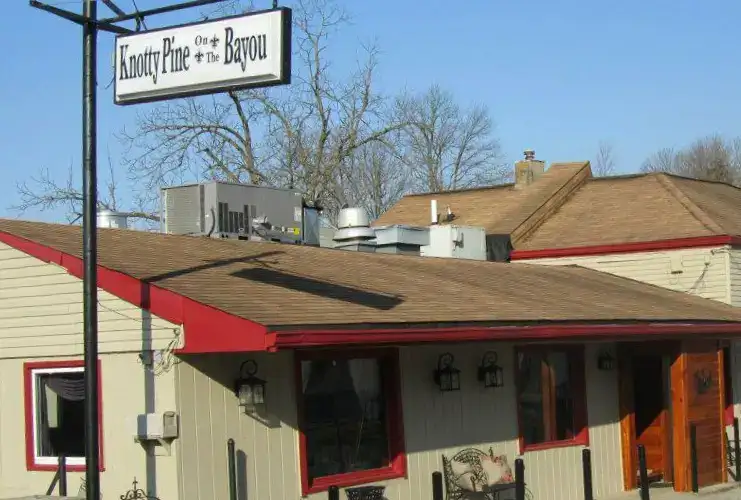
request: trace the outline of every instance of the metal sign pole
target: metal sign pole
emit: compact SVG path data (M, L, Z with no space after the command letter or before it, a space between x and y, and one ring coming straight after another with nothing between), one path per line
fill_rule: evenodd
M96 68L97 48L97 0L85 0L83 15L87 19L83 26L83 122L82 131L83 153L83 209L84 313L85 420L86 500L100 500L99 446L98 335L97 306L97 150Z
M82 96L83 122L82 129L83 151L83 290L84 304L83 318L85 389L84 409L85 441L84 445L86 464L86 500L100 500L100 458L99 444L100 440L98 338L97 261L97 112L96 106L97 64L97 36L99 31L121 34L131 34L135 32L114 23L133 20L137 21L137 32L146 17L222 2L226 0L192 0L128 14L118 7L113 0L100 0L117 16L100 20L97 14L97 0L83 0L83 15L35 0L29 0L30 6L53 14L82 26L83 30L83 91ZM290 83L290 9L286 18L288 26L288 56L282 65L288 77L269 83L274 84ZM277 1L273 0L273 9L277 8Z

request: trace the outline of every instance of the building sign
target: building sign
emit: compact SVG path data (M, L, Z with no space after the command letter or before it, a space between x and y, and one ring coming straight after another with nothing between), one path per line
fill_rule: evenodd
M235 89L270 86L290 83L291 71L291 9L281 8L210 21L120 36L116 37L115 56L115 104L127 104L212 93Z

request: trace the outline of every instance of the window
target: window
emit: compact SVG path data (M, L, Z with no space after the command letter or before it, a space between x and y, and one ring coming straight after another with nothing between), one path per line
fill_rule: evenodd
M575 445L588 444L588 434L586 412L583 350L579 349L553 347L555 348L524 348L517 351L517 397L521 448L525 450L567 445Z
M56 470L58 463L58 457L63 454L67 457L67 462L69 470L84 470L85 461L84 420L84 404L85 400L84 385L85 376L82 362L51 362L49 363L26 363L25 368L26 426L26 441L27 465L30 470Z
M327 352L299 355L297 367L301 445L302 486L305 494L324 490L333 485L341 487L404 476L406 466L403 451L403 433L399 393L398 358L395 350L348 353Z

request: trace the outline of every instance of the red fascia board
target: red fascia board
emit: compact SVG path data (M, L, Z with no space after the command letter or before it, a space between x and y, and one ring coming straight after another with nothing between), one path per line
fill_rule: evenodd
M634 337L653 337L691 335L702 335L726 337L741 337L741 323L654 323L645 321L628 324L545 324L529 326L497 326L489 327L467 326L433 329L367 329L345 330L304 330L272 332L268 336L267 344L270 351L285 349L328 346L373 345L386 345L437 342L451 342L497 340L539 340L552 341L570 339L586 340L597 339Z
M727 245L741 245L741 238L726 235L712 236L685 238L644 242L624 243L608 245L561 248L553 248L533 250L515 250L511 252L510 259L515 260L554 258L625 253L673 250L691 248Z
M98 287L115 296L145 310L169 322L183 326L185 330L184 346L175 352L185 354L219 352L265 351L266 347L265 341L267 330L263 325L230 314L158 286L147 283L123 273L106 268L98 265ZM0 231L0 241L16 249L43 261L58 265L77 278L83 279L83 261L78 257L8 233Z

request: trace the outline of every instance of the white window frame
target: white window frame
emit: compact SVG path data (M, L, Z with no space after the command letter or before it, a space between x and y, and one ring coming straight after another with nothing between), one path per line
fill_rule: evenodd
M38 433L38 417L37 413L38 397L38 377L42 375L46 375L62 373L84 373L84 367L59 367L57 368L35 368L31 370L31 412L33 435L31 436L33 449L33 455L34 465L45 466L57 466L59 461L58 456L39 456L37 443ZM66 466L85 466L87 460L83 457L66 457Z

